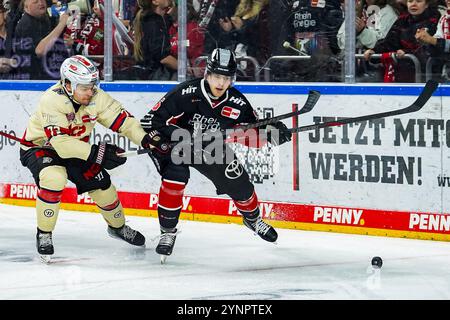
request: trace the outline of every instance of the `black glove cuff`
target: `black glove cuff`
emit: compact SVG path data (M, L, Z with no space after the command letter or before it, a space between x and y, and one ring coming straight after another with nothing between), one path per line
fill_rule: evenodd
M106 144L104 143L100 143L97 145L93 145L92 148L91 152L88 159L89 162L94 163L100 165L102 165L104 161L105 157L106 149Z

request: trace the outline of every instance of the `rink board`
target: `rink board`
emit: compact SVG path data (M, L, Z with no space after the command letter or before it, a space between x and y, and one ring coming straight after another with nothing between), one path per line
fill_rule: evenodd
M440 88L421 111L396 117L302 133L294 136L293 141L278 148L267 146L260 150L251 150L236 145L236 151L250 175L261 203L262 214L278 227L440 240L450 241L450 170L449 166L450 128L450 88L445 86ZM337 117L352 117L402 108L412 103L420 92L421 85L401 86L317 85L303 86L259 84L239 86L262 117L283 114L303 105L309 88L318 90L323 94L313 111L296 118L284 121L289 127L295 124L306 125L321 121L333 120ZM130 158L112 177L127 213L155 217L160 178L153 164L146 155ZM240 223L241 219L229 198L217 196L213 184L191 169L191 179L186 189L182 219ZM32 206L35 192L23 191L33 184L30 173L18 162L18 145L13 141L2 138L0 146L0 181L3 185L3 198L1 202ZM41 93L49 84L43 82L32 87L20 86L15 91L9 90L10 83L0 83L0 93L2 117L0 130L21 137L30 114L34 109ZM146 85L145 84L105 84L104 89L121 102L139 120L173 85L167 83ZM78 197L70 182L63 198L64 208L95 212L95 207L87 197ZM102 141L118 144L127 151L138 149L131 142L97 125L91 137L91 143Z

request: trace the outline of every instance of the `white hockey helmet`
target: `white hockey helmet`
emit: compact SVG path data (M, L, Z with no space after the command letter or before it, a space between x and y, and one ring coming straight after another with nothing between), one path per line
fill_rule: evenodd
M60 69L61 79L65 89L65 82L68 81L71 83L71 92L67 92L71 97L79 84L88 85L94 84L97 87L99 80L99 72L97 68L92 61L85 57L81 55L74 55L74 56L67 58L62 64Z

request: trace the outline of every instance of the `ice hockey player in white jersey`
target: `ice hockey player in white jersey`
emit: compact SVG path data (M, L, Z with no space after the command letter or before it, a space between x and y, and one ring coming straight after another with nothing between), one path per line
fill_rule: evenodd
M72 181L76 186L78 194L87 192L96 204L108 225L107 231L110 236L123 240L133 245L140 246L145 245L145 239L142 234L126 225L122 206L115 188L107 171L125 163L126 158L118 156L122 149L112 144L100 143L92 146L89 142L89 137L96 123L100 124L121 135L125 136L138 145L146 134L138 122L120 103L98 87L99 73L94 64L84 56L76 55L65 60L61 66L61 80L43 93L37 109L31 117L21 142L20 157L21 163L30 170L38 187L36 203L37 223L37 250L43 259L48 261L54 252L52 233L55 227L60 207L61 197L68 180Z

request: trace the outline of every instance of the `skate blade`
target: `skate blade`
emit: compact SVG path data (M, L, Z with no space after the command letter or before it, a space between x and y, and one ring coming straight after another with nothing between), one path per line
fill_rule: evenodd
M39 255L39 257L41 261L42 262L46 264L50 264L51 262L51 255Z
M264 239L260 237L257 233L254 233L254 236L256 236L265 241L266 241L275 245L278 245L277 241L272 242Z
M166 255L160 255L160 262L161 264L165 264L166 260L168 256Z

